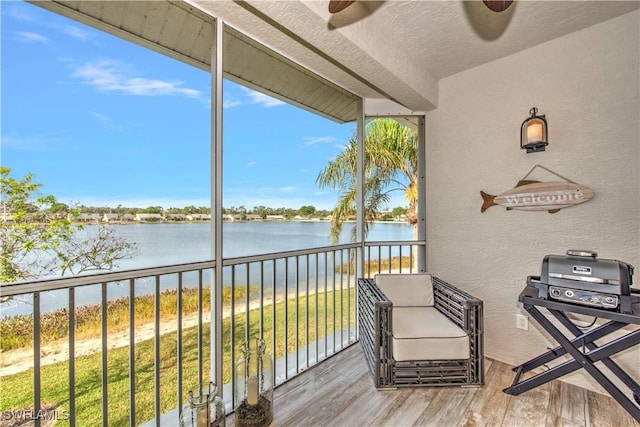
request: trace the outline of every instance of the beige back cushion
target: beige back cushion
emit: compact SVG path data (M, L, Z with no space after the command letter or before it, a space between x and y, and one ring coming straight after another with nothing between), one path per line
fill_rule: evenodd
M392 301L395 306L434 306L433 288L430 274L424 273L417 273L415 274L379 274L375 276L374 280L382 292Z

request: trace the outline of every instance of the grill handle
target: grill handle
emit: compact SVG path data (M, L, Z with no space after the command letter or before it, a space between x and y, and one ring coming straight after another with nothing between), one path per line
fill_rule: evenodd
M571 249L573 250L568 250L566 251L566 255L572 257L585 257L596 258L598 254L594 251L584 250L579 250Z
M528 276L527 279L527 285L536 287L535 286L541 283L541 276Z

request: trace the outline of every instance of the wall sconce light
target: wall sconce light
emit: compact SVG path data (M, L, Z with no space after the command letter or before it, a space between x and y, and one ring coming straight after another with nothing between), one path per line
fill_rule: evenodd
M548 143L547 122L544 115L537 116L538 109L534 107L529 110L530 117L523 122L521 128L521 149L526 149L528 153L544 151Z

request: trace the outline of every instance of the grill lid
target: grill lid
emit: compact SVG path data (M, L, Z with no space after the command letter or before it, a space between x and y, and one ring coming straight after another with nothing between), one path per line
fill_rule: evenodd
M629 264L616 260L597 258L597 252L593 251L572 249L567 251L565 256L557 255L549 255L545 256L542 267L541 282L551 285L623 295L629 295L629 289L632 283L633 267Z

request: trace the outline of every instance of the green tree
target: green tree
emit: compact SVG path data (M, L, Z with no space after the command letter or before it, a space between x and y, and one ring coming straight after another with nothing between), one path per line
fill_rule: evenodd
M266 218L268 214L268 208L262 205L258 205L260 206L254 206L252 212L257 215L259 215L262 219L266 219Z
M156 214L162 214L164 213L164 209L160 206L149 206L143 210L143 213Z
M79 209L68 208L68 215L60 215L62 206L53 195L44 195L40 193L41 184L33 182L33 174L27 174L23 179L16 179L10 176L11 170L5 167L0 167L0 213L2 217L0 223L1 242L0 267L0 282L4 283L41 278L57 274L64 275L78 275L89 271L110 270L116 266L118 261L134 256L137 252L137 246L115 235L115 230L107 226L99 227L95 236L77 232L83 227L73 225L73 220L81 213Z
M407 208L398 206L398 207L393 208L391 212L394 217L399 217L403 215L406 215L407 211Z
M69 206L65 204L60 202L55 202L57 203L53 204L49 210L52 213L62 214L67 215L70 211L70 210Z
M390 202L390 193L394 191L403 191L408 204L406 219L414 228L417 223L417 135L415 131L392 119L375 119L367 123L365 131L364 156L364 184L365 200L364 213L366 234L370 224ZM337 156L319 173L316 182L320 188L341 192L338 201L332 212L331 229L331 236L333 243L337 241L345 221L356 214L357 144L355 136L349 142L344 151Z
M299 210L299 214L303 216L311 216L315 214L316 212L316 208L312 205L303 205L305 206L301 206Z
M197 209L194 205L191 205L187 206L182 209L182 212L175 212L178 213L183 213L189 215L198 213L198 207Z
M293 218L297 215L298 211L292 208L285 208L282 215L287 219L289 219Z

